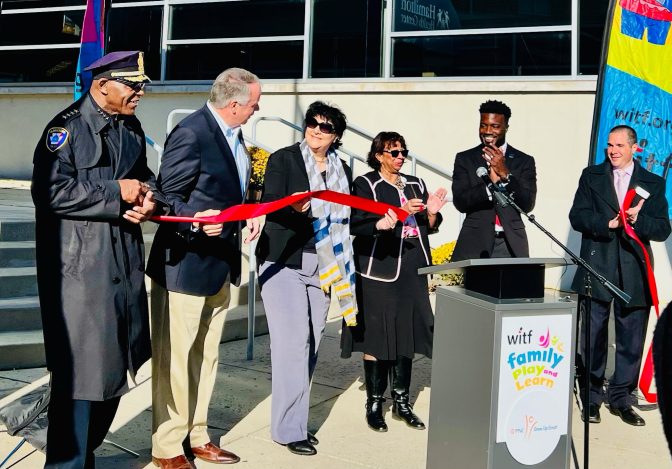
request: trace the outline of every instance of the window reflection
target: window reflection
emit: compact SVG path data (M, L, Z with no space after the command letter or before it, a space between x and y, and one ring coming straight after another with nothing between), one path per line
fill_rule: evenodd
M571 0L394 0L394 31L417 31L519 27L528 27L571 24Z
M280 42L206 44L170 46L168 51L167 80L213 80L225 69L231 67L241 67L252 71L262 79L285 78L298 78L302 77L303 41L284 41Z
M0 14L0 45L64 44L78 44L81 40L81 29L83 22L84 10L45 12L25 14Z
M312 72L311 77L319 78L336 77L381 77L382 0L315 0L313 14Z
M0 62L2 66L0 70L0 82L7 83L38 82L64 82L74 83L76 68L79 52L79 48L67 49L29 50L6 50L0 51Z
M393 75L397 77L474 76L522 76L567 75L571 73L571 36L569 32L551 32L549 33L527 33L463 36L450 36L415 38L398 38L394 40Z
M232 2L179 5L172 7L172 21L170 39L223 38L299 35L304 34L305 0L256 0L252 2Z

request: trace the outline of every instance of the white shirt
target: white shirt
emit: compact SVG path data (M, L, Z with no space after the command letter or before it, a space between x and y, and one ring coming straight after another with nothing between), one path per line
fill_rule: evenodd
M240 126L230 127L225 123L212 104L208 101L206 105L214 117L228 144L234 157L240 181L242 194L244 195L246 191L250 176L249 172L251 167L250 161L244 144L239 140Z

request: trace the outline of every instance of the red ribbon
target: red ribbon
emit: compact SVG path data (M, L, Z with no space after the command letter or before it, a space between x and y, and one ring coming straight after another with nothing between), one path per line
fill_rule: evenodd
M336 203L383 216L391 209L395 212L400 221L405 221L409 214L399 207L365 198L328 190L315 191L291 195L275 201L257 204L243 204L232 206L222 211L218 215L206 217L193 217L171 216L153 216L151 220L162 222L185 222L218 223L237 221L263 216L276 211L307 198L318 198L325 201Z
M652 302L656 312L656 316L659 317L659 304L656 282L649 254L645 246L638 237L633 227L627 221L626 208L631 206L636 193L635 189L630 189L626 194L622 206L619 211L620 218L626 234L637 243L643 252L646 268L646 272L649 290ZM639 387L643 394L647 402L653 403L657 402L657 393L651 392L650 390L654 375L652 343L649 348L639 382Z

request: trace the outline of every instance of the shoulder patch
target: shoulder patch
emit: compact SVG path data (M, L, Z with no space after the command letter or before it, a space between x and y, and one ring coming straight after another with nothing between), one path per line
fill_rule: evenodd
M61 148L67 142L69 134L68 130L62 127L51 127L47 132L46 141L46 145L49 151L54 152Z

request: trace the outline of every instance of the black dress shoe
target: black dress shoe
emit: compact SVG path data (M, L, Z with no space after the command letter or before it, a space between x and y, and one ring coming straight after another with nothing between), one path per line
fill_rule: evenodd
M623 422L633 426L644 426L645 422L643 418L636 413L631 407L620 408L615 408L610 406L610 412L614 415L619 416Z
M315 447L307 440L300 440L302 441L291 442L286 445L289 451L295 454L302 455L313 455L317 454Z
M310 432L307 432L307 438L308 442L312 445L317 445L319 444L319 440Z
M588 405L588 417L589 423L600 423L601 419L599 411L600 406L597 404L592 404L592 403ZM585 421L584 414L582 411L581 416L582 420Z

